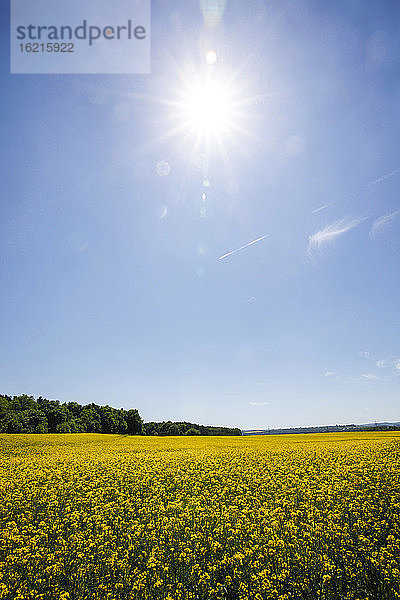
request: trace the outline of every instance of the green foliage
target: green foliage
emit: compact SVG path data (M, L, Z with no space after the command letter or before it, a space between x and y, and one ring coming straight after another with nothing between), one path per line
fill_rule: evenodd
M168 436L187 435L220 436L227 435L232 436L241 435L241 430L238 428L216 427L200 425L188 422L177 422L165 421L163 422L149 422L144 424L146 435L153 435Z
M16 414L9 414L6 418L5 417L3 430L7 433L22 433L23 431L23 426L22 419Z
M0 433L80 433L89 432L127 434L145 434L143 422L137 410L131 409L127 411L123 409L116 409L109 406L101 406L94 404L83 406L75 402L62 404L58 401L50 400L40 397L36 399L32 396L24 395L11 397L4 395L0 395Z
M144 424L137 409L118 409L108 406L100 406L93 403L83 406L75 402L70 402L63 404L56 400L50 400L40 397L36 398L27 395L13 396L0 395L0 433L107 433L137 435L170 436L190 436L201 435L206 436L241 435L241 429L234 428L205 426L187 422L151 422Z
M56 433L71 433L71 430L70 423L66 422L60 422L56 427Z
M191 428L186 431L185 435L190 436L197 436L201 435L201 434L199 430L194 428Z
M48 429L48 423L45 414L36 408L30 408L32 409L25 410L21 413L23 428L23 433L47 433Z
M132 409L127 412L126 418L127 428L127 433L133 435L131 434L135 434L144 435L145 431L143 422L137 410L136 409Z

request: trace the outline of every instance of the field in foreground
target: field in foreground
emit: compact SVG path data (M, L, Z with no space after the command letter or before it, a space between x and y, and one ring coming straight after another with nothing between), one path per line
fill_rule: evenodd
M43 435L0 435L0 599L97 600L179 600L250 600L343 600L391 600L400 597L400 432L253 437L153 438L91 434Z

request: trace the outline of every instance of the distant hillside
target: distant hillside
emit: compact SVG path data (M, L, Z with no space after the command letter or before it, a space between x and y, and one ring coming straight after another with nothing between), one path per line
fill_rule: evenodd
M270 435L289 434L312 433L346 432L357 431L381 431L400 430L400 422L391 423L389 422L383 422L381 423L373 423L357 425L353 424L341 425L331 425L315 427L284 428L260 430L242 430L242 435Z

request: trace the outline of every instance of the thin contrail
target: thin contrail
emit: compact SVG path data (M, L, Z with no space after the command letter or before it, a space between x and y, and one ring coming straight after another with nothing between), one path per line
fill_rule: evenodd
M264 239L270 235L268 234L265 235L260 237L244 245L225 254L219 257L217 260L220 260L225 258L246 248Z
M311 214L315 214L333 205L335 203L331 202L333 203L326 204L315 209L311 211Z
M367 186L368 187L384 181L389 178L400 172L400 167L398 167L398 168L391 172L375 180L368 183Z

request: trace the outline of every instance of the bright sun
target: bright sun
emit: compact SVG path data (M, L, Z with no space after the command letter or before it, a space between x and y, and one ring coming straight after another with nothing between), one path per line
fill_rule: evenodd
M252 137L249 127L250 108L256 100L248 95L248 91L251 87L248 80L242 76L242 67L235 70L228 66L223 69L222 64L218 64L216 51L210 50L205 56L206 66L200 67L193 61L189 61L183 66L176 67L176 81L173 77L167 82L172 95L159 101L166 107L165 118L170 127L160 139L180 136L180 140L176 150L185 154L189 161L202 156L207 165L209 158L218 156L228 165L231 159L231 151L242 150L246 146L241 140Z
M205 139L209 141L213 139L221 142L221 138L230 133L233 124L232 121L234 114L234 106L232 98L227 89L223 86L215 81L208 81L188 88L187 92L183 95L181 103L182 116L184 121L184 126L197 136L198 139Z

